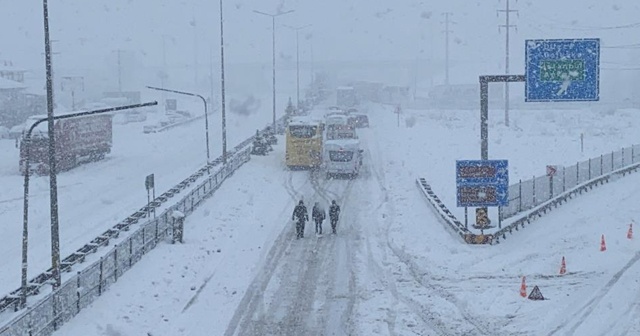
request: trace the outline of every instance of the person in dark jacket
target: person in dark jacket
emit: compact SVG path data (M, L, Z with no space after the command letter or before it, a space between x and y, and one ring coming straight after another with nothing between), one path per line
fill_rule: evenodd
M304 237L304 232L305 222L309 220L307 209L302 200L300 200L298 204L294 209L292 216L292 220L296 220L296 238L298 239Z
M324 209L319 203L320 202L316 202L314 205L312 212L312 217L315 222L316 235L317 234L323 235L322 234L322 224L324 220L326 217L326 213Z
M340 210L340 206L338 205L337 204L335 200L333 200L331 205L329 209L330 223L331 223L332 231L333 234L336 234L336 231L337 223L339 219Z

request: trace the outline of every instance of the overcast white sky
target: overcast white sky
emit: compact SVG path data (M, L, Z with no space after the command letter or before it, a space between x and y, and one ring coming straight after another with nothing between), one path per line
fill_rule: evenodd
M301 62L310 62L312 42L314 60L406 60L425 59L424 63L442 67L444 56L444 12L452 12L451 63L482 72L497 72L504 68L504 29L499 31L498 25L504 24L504 15L496 12L505 7L505 0L449 0L445 1L411 0L396 1L380 0L327 0L323 1L299 0L224 0L225 14L226 59L227 63L262 62L271 64L271 19L254 13L253 10L272 12L291 10L296 11L279 18L277 23L297 26L312 24L301 35ZM60 68L91 69L114 68L116 49L126 50L136 59L128 63L150 66L162 65L162 36L166 34L166 57L169 64L193 65L196 59L204 71L208 71L212 50L214 63L219 62L219 17L218 0L173 1L169 0L58 0L49 2L51 33L56 53L53 65ZM512 14L512 24L517 25L517 30L512 30L512 72L523 72L524 40L534 38L600 37L604 47L639 43L632 37L640 35L640 24L629 28L606 29L615 26L623 26L640 22L640 3L636 0L547 0L521 1L510 5L520 12ZM43 68L42 2L35 1L0 0L0 60L9 59L26 69ZM601 58L603 67L639 67L640 49L605 49ZM279 25L277 29L278 64L295 62L295 33Z

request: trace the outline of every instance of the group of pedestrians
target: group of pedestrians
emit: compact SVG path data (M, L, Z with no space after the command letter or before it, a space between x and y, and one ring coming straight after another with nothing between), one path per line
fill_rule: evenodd
M304 238L304 233L305 223L309 221L308 211L302 199L294 209L292 216L292 220L296 221L296 239ZM315 233L321 236L323 231L322 225L326 217L325 209L321 206L319 202L316 201L312 209L312 218L315 223ZM337 223L339 219L340 207L334 199L329 209L329 217L333 234L337 234Z

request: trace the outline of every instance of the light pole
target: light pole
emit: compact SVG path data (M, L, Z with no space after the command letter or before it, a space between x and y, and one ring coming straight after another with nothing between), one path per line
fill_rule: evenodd
M222 153L223 163L226 164L227 153L226 132L226 125L225 92L225 83L224 60L224 50L223 19L223 4L222 0L219 1L220 9L220 24L221 66L221 107L222 129Z
M189 96L198 97L202 100L204 105L205 123L206 142L207 164L208 166L210 163L209 137L208 116L207 103L206 99L202 96L198 94L168 89L149 86L145 86L149 89L168 92Z
M311 24L310 24L302 26L296 27L285 25L287 27L291 29L295 30L296 34L296 86L297 100L297 104L296 106L299 112L300 109L300 78L299 61L300 63L299 54L299 32L300 30L311 26Z
M275 52L275 18L286 14L294 12L294 10L290 10L285 12L281 12L274 14L270 14L255 10L254 11L255 13L271 17L272 19L272 63L273 61L272 68L273 90L273 132L276 132L276 77L275 62L276 58L275 57L276 53Z
M52 274L54 281L53 288L56 289L61 286L59 240L59 225L58 210L57 187L57 174L55 158L54 116L53 85L53 78L51 56L51 48L49 32L48 5L47 0L43 0L44 30L45 54L46 84L47 113L48 129L48 152L49 164L50 186L50 203L51 225L51 242Z
M30 163L30 155L31 133L36 126L45 121L51 121L50 118L43 118L36 121L29 129L23 137L23 142L21 146L24 150L24 168L23 223L22 254L22 263L20 307L23 308L26 306L26 300L28 289L27 280L28 276L27 272L28 258L28 218ZM97 114L101 114L123 110L149 106L157 105L157 102L151 102L149 103L139 104L102 109L57 116L53 117L53 120L73 118ZM50 161L50 170L52 164L55 164L55 161ZM52 275L55 281L55 276L53 273ZM52 241L53 239L53 231L52 233ZM61 279L58 277L58 281Z

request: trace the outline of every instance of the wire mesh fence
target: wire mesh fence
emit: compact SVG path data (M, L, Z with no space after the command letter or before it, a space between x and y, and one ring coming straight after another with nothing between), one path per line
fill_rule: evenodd
M500 212L502 220L507 219L524 211L529 210L575 187L593 179L640 162L640 145L634 145L629 147L580 162L568 167L558 167L554 174L550 176L546 175L534 177L528 180L523 181L521 180L517 183L509 186L509 205L502 207Z
M100 296L128 270L148 252L171 235L174 222L171 214L175 209L187 215L192 213L196 207L214 192L226 178L250 159L250 147L234 156L215 173L211 175L176 204L163 212L160 216L145 223L98 260L79 272L55 291L50 293L13 320L0 330L0 336L39 336L50 335L62 325L76 315Z

